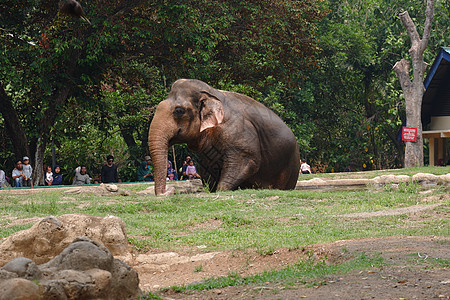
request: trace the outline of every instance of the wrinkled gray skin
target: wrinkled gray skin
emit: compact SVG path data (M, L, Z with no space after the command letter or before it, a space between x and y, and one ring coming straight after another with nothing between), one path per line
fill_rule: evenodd
M238 93L216 90L200 80L179 79L175 82L167 98L158 105L149 132L149 146L154 166L156 194L168 194L174 191L166 191L166 180L168 149L172 144L187 143L188 147L199 156L200 161L196 162L197 170L212 191L219 190L233 190L239 188L293 189L297 181L299 168L299 151L295 136L292 132L277 115L260 103L247 96Z

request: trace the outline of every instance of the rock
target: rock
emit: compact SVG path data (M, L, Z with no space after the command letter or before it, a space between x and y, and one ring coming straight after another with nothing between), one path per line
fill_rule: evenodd
M418 173L412 176L412 181L415 182L422 184L437 183L438 179L438 178L436 175L427 173Z
M105 246L86 237L80 237L76 239L56 257L42 266L46 268L58 270L66 270L66 269L83 271L88 270L93 268L97 268L105 270L109 269L113 261L113 257L109 250Z
M23 257L19 257L14 259L1 268L1 269L9 272L14 273L19 277L32 280L37 279L41 279L42 275L39 269L35 263L30 259Z
M192 179L194 180L176 181L175 184L175 193L183 194L190 193L194 193L199 192L203 190L203 185L201 180L199 179Z
M112 276L111 283L111 292L115 295L116 299L127 299L130 297L129 295L139 296L136 291L141 292L139 288L139 279L138 274L135 270L125 263L119 259L115 259L113 263L111 272Z
M312 178L314 179L298 181L295 188L296 190L306 188L315 188L319 187L324 186L326 185L326 181L319 178Z
M104 186L109 192L113 192L114 193L119 191L118 187L116 186L118 185L110 184L105 184Z
M139 278L135 270L120 260L113 257L111 253L105 246L86 237L78 237L56 257L47 263L36 265L32 260L24 258L17 258L5 265L0 271L0 300L7 299L27 300L42 299L137 299L144 295L139 288ZM31 278L30 274L41 274L41 276L34 276L34 283ZM37 269L34 273L29 270ZM22 278L13 278L17 276Z
M111 196L118 195L127 196L131 193L127 190L118 188L117 185L111 184L103 184L103 183L97 186L91 186L93 185L75 187L68 189L63 193L68 194L75 194L88 193L95 194L101 196Z
M410 181L410 177L406 175L381 175L383 176L379 176L372 179L376 184L394 184L405 183Z
M174 194L181 194L194 193L199 192L203 190L203 185L201 180L199 179L195 179L193 180L174 181L173 183L167 185L167 189L172 188L174 188ZM136 194L141 195L155 195L154 187L153 185L143 190L136 193Z
M442 175L438 176L440 182L444 184L450 184L450 173L449 173Z
M9 279L16 278L19 276L15 273L11 272L1 269L0 270L0 281L5 279Z
M73 214L71 215L63 215L58 218L52 217L48 217L40 221L27 230L21 231L14 234L7 238L0 246L0 267L14 258L23 256L28 258L39 264L47 262L54 257L59 254L78 236L85 236L100 242L106 246L113 255L126 255L128 252L128 242L124 223L119 217L109 216L103 218L95 216Z
M19 278L15 278L13 279L9 279L4 281L0 281L0 300L37 300L41 299L39 296L39 286L35 283L31 281L25 279Z
M109 272L104 270L98 269L91 269L86 271L85 270L85 274L89 275L93 280L95 284L96 291L96 294L104 294L107 289L111 284L112 274Z
M103 183L96 187L94 187L94 193L100 195L104 196L119 195L126 196L130 195L130 192L126 190L117 188L117 185L111 184L103 184Z

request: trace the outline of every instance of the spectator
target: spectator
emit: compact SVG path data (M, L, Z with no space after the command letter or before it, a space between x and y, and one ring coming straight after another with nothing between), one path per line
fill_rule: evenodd
M312 174L310 166L307 164L305 159L301 159L301 163L300 170L302 174Z
M87 170L86 166L82 166L75 169L75 176L72 184L75 185L91 184L90 183L90 178L88 174L87 175Z
M178 175L175 169L173 169L172 164L169 160L168 162L167 171L167 176L168 180L178 180Z
M45 174L45 181L46 185L50 186L51 184L52 186L53 181L53 177L52 168L49 166L47 166L47 170Z
M63 178L61 172L60 166L58 165L57 164L54 168L53 177L53 181L52 185L62 185L62 182Z
M194 165L194 163L191 159L189 162L189 164L186 169L186 174L188 177L188 179L195 179L200 178L200 175L197 173L196 168Z
M183 161L182 172L181 170L182 175L183 176L181 176L183 180L186 179L188 179L188 177L186 173L186 169L189 165L190 160L191 162L191 158L190 156L186 156L186 158L184 162Z
M110 154L107 158L107 164L102 166L101 173L101 181L104 183L117 183L118 181L118 170L116 165L114 165L114 157Z
M28 187L33 187L32 178L32 174L33 170L28 157L26 156L24 157L23 158L23 169L25 177L24 179L23 177L23 186Z
M7 183L6 178L5 172L4 171L0 169L0 188L1 188L5 187Z
M150 156L146 156L145 155L144 160L139 167L137 173L137 177L138 181L153 181L153 168L151 164L151 160Z
M14 186L17 187L21 187L23 186L23 182L26 177L24 174L23 165L21 160L17 160L16 163L16 167L12 172L12 178L14 182Z

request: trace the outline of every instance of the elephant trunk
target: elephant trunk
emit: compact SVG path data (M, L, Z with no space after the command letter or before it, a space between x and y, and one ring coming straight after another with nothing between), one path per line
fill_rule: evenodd
M149 129L149 149L153 161L154 167L155 193L158 195L165 194L166 190L167 166L169 141L173 136L176 129L173 129L168 118L164 112L163 106L165 106L163 102L158 105L156 112Z

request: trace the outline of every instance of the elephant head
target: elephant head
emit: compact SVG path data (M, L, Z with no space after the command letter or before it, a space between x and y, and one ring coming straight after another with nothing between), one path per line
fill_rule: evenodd
M154 166L155 194L166 194L167 159L169 146L178 143L195 143L199 138L203 131L209 128L214 127L222 123L225 117L222 102L225 97L223 93L198 80L179 79L173 84L170 92L166 99L159 103L149 129L149 147Z

